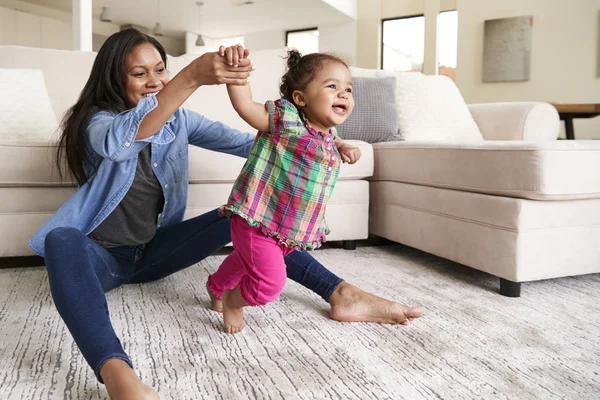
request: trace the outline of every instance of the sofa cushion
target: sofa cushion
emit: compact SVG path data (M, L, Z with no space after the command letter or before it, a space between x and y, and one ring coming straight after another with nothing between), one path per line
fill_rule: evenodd
M5 138L34 139L50 139L58 134L58 124L52 109L42 72L36 69L0 69L0 114L0 137Z
M463 264L515 282L543 279L561 276L600 272L600 249L596 244L600 239L600 199L590 199L567 201L541 201L512 198L388 181L384 182L371 182L369 224L371 233Z
M38 187L57 186L61 185L57 168L55 165L56 143L45 141L17 140L0 138L0 187ZM206 183L226 183L233 182L237 177L245 161L243 158L199 148L194 146L189 146L189 178L191 184ZM371 145L364 142L354 141L348 141L349 144L359 145L362 156L359 162L353 165L343 164L340 171L339 180L363 179L373 175L373 149ZM70 180L66 180L63 185L72 186L76 185Z
M415 141L448 140L483 140L481 133L456 85L448 77L425 75L419 72L400 72L349 67L353 77L396 77L396 104L399 135L403 140Z
M223 154L208 150L190 146L189 151L189 177L190 183L209 183L232 182L236 179L243 166L245 159L239 157ZM342 164L340 171L339 180L363 179L373 175L373 147L369 144L361 141L347 140L348 144L359 146L361 151L361 159L355 164Z
M75 103L89 76L96 53L92 52L61 50L14 46L0 46L0 68L17 68L38 69L42 71L50 100L56 119L60 121L64 112Z
M60 182L58 171L55 166L56 142L51 142L47 140L8 139L0 137L0 187L41 186L58 186ZM71 182L67 182L66 185L75 185Z
M368 223L357 223L357 221L368 221L369 205L369 183L365 180L343 180L338 182L328 202L325 218L331 230L331 234L327 236L327 240L339 240L366 239L368 235ZM215 209L223 204L230 194L233 183L208 183L200 185L190 185L187 205L184 218L189 219Z
M600 170L600 141L586 141L525 142L517 141L484 141L476 143L441 142L391 142L374 144L375 162L374 181L395 181L435 187L521 198L544 200L559 200L593 198L600 197L600 174L595 172Z
M340 137L346 140L351 139L359 140L371 143L399 140L398 132L396 106L396 78L392 76L382 77L352 77L355 104L354 111L346 121L337 127L337 131Z
M456 140L467 141L482 141L483 138L462 96L453 81L445 76L433 76L416 73L398 73L397 78L397 96L398 124L400 135L404 140L413 141Z

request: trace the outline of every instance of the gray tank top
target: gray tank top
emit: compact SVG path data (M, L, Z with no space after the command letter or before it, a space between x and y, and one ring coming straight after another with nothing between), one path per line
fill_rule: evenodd
M133 246L147 243L155 236L158 215L164 206L164 198L161 186L152 169L151 162L151 145L147 145L139 154L137 163L136 172L132 185L122 200L113 211L88 237L96 242L104 248L109 248L123 246Z

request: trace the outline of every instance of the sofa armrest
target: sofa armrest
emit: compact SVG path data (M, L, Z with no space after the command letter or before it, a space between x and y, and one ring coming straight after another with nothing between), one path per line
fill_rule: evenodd
M551 104L542 102L507 102L503 103L468 104L470 111L485 140L512 140L535 141L551 141L557 139L560 131L560 122L558 112Z

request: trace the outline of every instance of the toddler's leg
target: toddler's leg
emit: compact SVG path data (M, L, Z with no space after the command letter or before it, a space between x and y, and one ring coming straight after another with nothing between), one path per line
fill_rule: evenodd
M250 226L241 217L233 217L232 222L232 239L245 273L234 290L224 290L223 295L223 306L225 330L230 333L236 333L243 329L244 325L243 316L243 307L247 305L254 306L263 305L274 300L279 296L285 285L286 277L285 263L283 259L284 253L274 238L267 237L258 229Z
M229 256L227 256L216 272L209 276L207 283L207 290L211 299L211 309L215 311L222 312L223 310L222 302L219 300L222 298L224 290L236 287L244 273L244 268L239 257L238 253L235 249Z
M234 289L224 291L222 299L223 308L224 330L228 333L232 334L240 332L244 328L245 324L244 321L243 308L248 305L241 295L238 284Z

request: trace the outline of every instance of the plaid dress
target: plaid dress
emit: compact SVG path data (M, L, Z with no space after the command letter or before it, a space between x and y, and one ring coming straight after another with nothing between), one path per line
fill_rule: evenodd
M269 100L265 105L269 115L269 132L258 132L251 153L235 183L227 204L220 208L221 212L230 217L234 213L245 219L251 225L260 228L266 235L276 237L279 243L291 248L306 249L314 249L320 246L330 231L324 220L326 204L332 192L339 173L341 159L335 144L336 130L332 127L328 133L319 132L312 128L293 104L283 98L274 102Z

